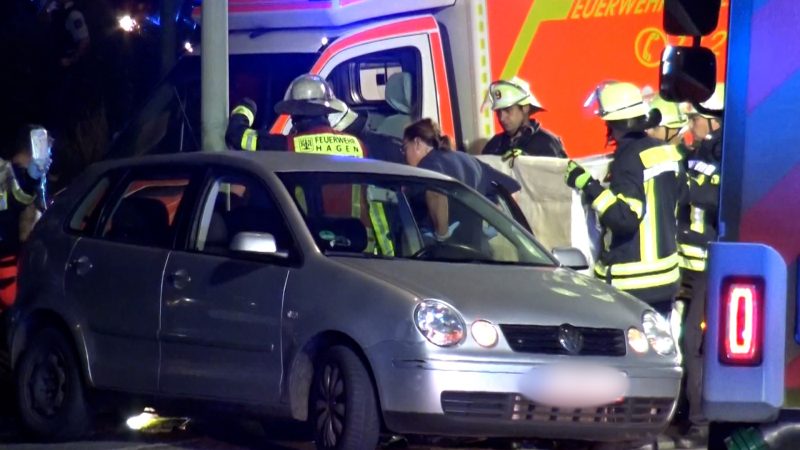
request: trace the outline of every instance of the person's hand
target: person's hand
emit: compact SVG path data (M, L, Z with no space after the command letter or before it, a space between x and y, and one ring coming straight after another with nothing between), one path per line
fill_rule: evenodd
M246 97L239 101L232 111L230 115L240 114L245 116L248 120L248 126L252 126L254 122L257 111L257 104L251 99Z
M451 224L448 228L446 235L440 235L434 231L427 231L423 233L423 238L432 239L438 242L443 242L450 238L455 230L460 226L460 221L456 221Z
M584 168L574 161L570 160L567 165L567 168L565 172L565 182L569 187L581 190L593 179L591 175Z

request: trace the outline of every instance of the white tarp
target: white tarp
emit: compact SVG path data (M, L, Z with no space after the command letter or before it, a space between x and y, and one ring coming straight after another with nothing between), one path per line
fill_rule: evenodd
M556 247L574 247L580 249L592 265L596 256L595 243L599 237L595 218L590 209L582 204L581 195L565 185L564 176L568 160L559 158L523 156L516 158L512 166L507 162L503 162L500 156L477 155L480 160L517 180L522 187L518 200L520 208L530 224L534 234L541 243L550 250ZM605 180L610 157L592 157L577 161L599 181Z

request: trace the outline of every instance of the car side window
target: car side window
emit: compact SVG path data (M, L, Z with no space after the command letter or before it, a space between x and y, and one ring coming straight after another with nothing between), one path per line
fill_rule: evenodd
M102 207L108 197L112 187L111 177L102 177L92 188L89 192L82 200L70 218L68 225L69 230L81 235L91 235L102 210Z
M167 248L171 248L176 228L176 218L178 210L185 197L190 181L189 174L162 176L134 176L127 180L122 193L117 199L113 209L105 223L100 237L106 239L129 244Z
M202 203L202 210L195 223L194 239L190 243L190 250L219 255L230 255L230 243L238 233L247 232L269 233L274 237L278 251L290 252L293 247L291 235L279 208L264 185L252 177L238 174L220 174L213 177L207 188L207 193Z

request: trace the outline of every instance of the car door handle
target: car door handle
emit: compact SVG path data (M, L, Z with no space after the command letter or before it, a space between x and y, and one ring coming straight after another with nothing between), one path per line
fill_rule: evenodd
M179 269L169 275L170 283L177 289L182 289L186 287L191 281L191 277L185 269Z
M84 255L72 260L70 263L70 266L75 272L78 276L83 276L87 274L93 267L93 265L88 257Z

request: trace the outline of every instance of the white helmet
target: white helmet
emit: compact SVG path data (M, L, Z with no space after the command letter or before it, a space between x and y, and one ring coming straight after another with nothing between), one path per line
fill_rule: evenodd
M332 101L336 99L331 87L320 75L305 74L298 77L292 81L285 95L284 99L276 104L274 108L275 112L279 114L284 114L306 116L322 116L338 112L346 112L341 107L337 108L332 105Z
M498 110L507 108L514 105L531 105L536 110L544 110L541 104L532 93L528 82L516 76L509 80L497 80L490 84L487 100L491 103L492 110Z
M661 96L655 95L650 101L650 107L658 109L661 114L661 122L657 125L672 129L681 129L689 124L688 118L686 114L682 109L680 104L664 100Z
M328 119L331 127L338 131L345 131L358 117L358 113L349 108L347 104L341 100L337 99L333 99L331 102L331 107L338 110L343 110L340 112L336 112L328 114Z

